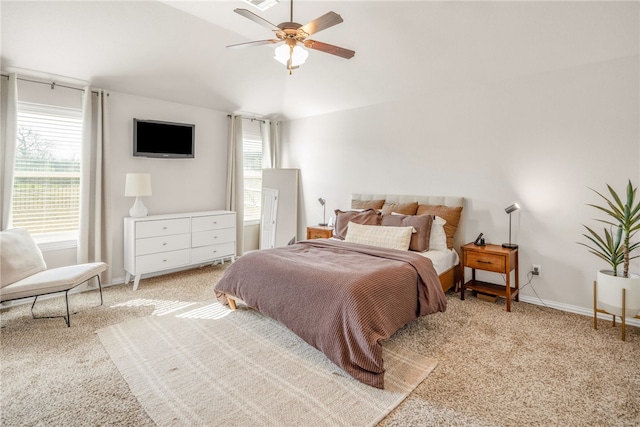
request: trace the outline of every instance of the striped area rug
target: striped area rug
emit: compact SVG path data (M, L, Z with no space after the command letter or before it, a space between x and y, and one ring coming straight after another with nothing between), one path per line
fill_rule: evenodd
M436 361L393 344L384 346L385 374L385 390L379 390L356 381L331 362L320 352L307 344L280 324L252 310L241 308L232 312L215 301L191 306L163 314L135 319L100 329L98 335L104 347L138 400L158 426L207 425L367 426L376 424L403 400L436 366Z

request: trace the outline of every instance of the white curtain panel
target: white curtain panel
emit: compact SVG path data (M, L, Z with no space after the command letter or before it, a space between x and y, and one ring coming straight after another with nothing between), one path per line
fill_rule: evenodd
M17 131L17 105L18 99L17 76L15 73L10 73L5 92L0 89L0 97L2 101L0 105L1 128L4 130L0 132L1 143L0 152L0 164L2 167L2 185L0 189L2 196L0 199L0 230L4 230L8 229L10 225L11 209L11 203L14 181L14 171Z
M244 226L244 206L243 151L242 116L229 115L228 128L228 153L225 209L236 212L237 233L236 238L236 255L241 256L243 252Z
M260 131L262 143L262 168L265 169L269 168L273 168L273 162L271 146L271 121L267 120L260 120L259 123L260 127Z
M111 207L110 198L111 192L109 170L110 172L108 102L108 94L105 90L85 87L83 97L83 127L80 189L81 193L80 226L78 248L78 263L103 261L109 265L108 269L102 274L101 279L103 283L110 284L112 276L112 226L110 218Z
M281 168L280 153L280 122L276 121L272 121L270 128L270 147L272 168Z
M263 168L278 168L280 163L279 158L279 122L275 121L264 120L260 122L260 129L263 146Z

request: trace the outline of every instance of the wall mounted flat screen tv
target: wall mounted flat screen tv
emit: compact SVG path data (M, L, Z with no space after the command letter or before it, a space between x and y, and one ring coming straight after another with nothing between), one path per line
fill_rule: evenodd
M195 125L151 120L143 120L133 118L133 156L144 157L167 158L194 158L195 142Z

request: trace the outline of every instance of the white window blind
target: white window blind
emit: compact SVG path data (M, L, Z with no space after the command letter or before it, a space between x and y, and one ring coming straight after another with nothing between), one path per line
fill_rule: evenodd
M261 210L262 176L262 142L261 135L245 131L243 134L243 151L244 173L244 221L253 221L260 220Z
M80 200L80 163L82 128L82 110L22 102L18 102L17 131L14 189L12 200L12 227L27 228L37 241L51 241L76 240L78 235Z

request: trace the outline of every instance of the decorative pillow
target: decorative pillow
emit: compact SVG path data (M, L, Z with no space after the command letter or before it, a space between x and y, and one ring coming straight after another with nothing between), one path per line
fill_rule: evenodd
M382 213L387 215L393 212L400 214L407 215L415 215L417 211L418 206L418 202L412 202L408 203L385 203L382 207Z
M364 211L348 211L344 212L336 208L335 212L336 218L334 232L334 237L344 240L346 235L349 222L366 225L374 225L379 226L381 214L373 209L368 209Z
M4 287L37 273L46 270L47 267L40 250L26 229L16 229L0 231L0 287Z
M442 205L419 205L416 213L417 215L426 214L438 216L444 219L446 223L444 227L447 238L447 247L452 250L453 247L453 238L457 229L461 215L462 210L462 206L456 207L450 207Z
M382 209L383 205L385 201L383 200L351 200L351 209L373 209L378 210Z
M348 229L345 239L346 242L350 242L374 246L407 251L408 250L413 230L412 226L403 227L391 226L377 226L365 225L349 222Z
M433 216L429 215L412 216L391 214L393 215L383 215L381 221L381 226L411 226L415 228L416 232L412 234L409 249L413 251L423 252L429 250L429 242L433 220Z
M447 239L444 226L445 228L446 221L436 215L433 219L430 236L429 243L429 250L447 251Z

